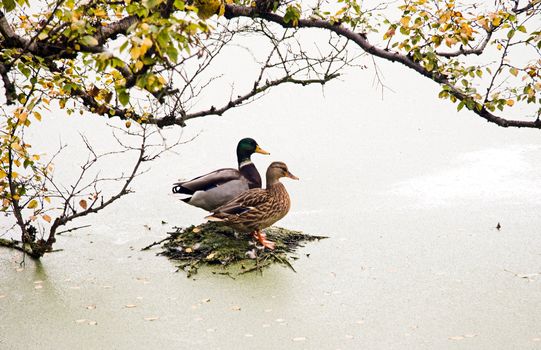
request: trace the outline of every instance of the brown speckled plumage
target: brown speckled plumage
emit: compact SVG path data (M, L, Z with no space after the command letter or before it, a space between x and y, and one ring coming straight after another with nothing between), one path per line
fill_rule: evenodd
M279 182L279 178L286 176L295 179L297 178L289 172L286 165L281 162L273 162L266 171L267 185L266 189L251 189L241 194L229 202L215 210L215 212L207 218L211 220L220 221L241 233L248 233L260 230L270 226L285 216L288 212L290 208L290 198L283 184Z

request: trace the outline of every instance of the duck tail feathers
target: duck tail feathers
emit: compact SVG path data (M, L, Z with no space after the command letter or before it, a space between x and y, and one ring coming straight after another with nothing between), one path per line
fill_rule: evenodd
M204 218L211 222L223 222L224 220L220 218L218 218L212 215L215 215L213 214L207 216Z

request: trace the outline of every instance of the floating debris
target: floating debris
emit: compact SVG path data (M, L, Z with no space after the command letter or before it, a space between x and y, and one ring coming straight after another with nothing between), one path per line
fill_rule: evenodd
M277 227L270 227L264 230L269 240L275 242L275 249L271 251L257 245L249 235L238 235L231 229L219 223L211 222L196 226L192 226L185 228L177 228L172 232L168 232L169 236L142 249L148 250L153 246L163 243L163 251L159 254L180 262L179 269L186 272L189 278L196 273L201 265L217 265L225 267L235 264L241 268L240 274L252 272L260 272L265 268L275 263L284 265L295 271L289 259L299 259L294 254L297 248L302 247L304 242L323 239L328 237L310 235L299 232Z

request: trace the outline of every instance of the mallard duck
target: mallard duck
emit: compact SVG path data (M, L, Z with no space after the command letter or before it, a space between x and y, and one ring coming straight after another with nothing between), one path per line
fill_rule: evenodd
M266 239L265 235L261 230L270 226L285 216L288 212L290 208L290 199L284 185L278 180L283 177L288 177L292 179L298 180L298 178L289 172L286 164L282 162L272 162L268 168L266 174L266 189L255 188L248 190L217 209L210 215L205 218L211 221L218 221L232 228L240 233L251 233L265 248L274 249L274 243Z
M188 181L174 183L172 189L173 193L189 195L189 197L181 199L186 203L203 209L208 211L212 211L217 208L226 203L248 189L257 188L261 188L261 177L255 166L251 161L251 157L252 153L271 154L261 148L253 138L244 138L238 142L236 153L238 161L238 169L228 168L220 169L204 175L200 176Z

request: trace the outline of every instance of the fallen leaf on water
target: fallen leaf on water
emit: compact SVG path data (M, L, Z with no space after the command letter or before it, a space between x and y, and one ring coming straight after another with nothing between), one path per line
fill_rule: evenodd
M212 300L210 298L207 298L200 301L203 303L208 303Z
M86 319L77 319L79 320L75 320L75 323L79 324L83 323L87 321Z
M450 340L462 340L465 338L462 336L453 336L448 338Z
M306 337L296 337L292 339L295 343L296 342L305 341L306 339Z
M477 336L477 334L467 334L465 335L464 336L464 337L469 338L473 338Z
M41 280L37 280L33 282L35 283L33 284L40 284L44 282Z
M95 321L90 321L89 320L88 325L97 325L97 322Z
M87 304L86 309L91 310L92 310L96 308L96 305L88 305Z
M33 287L36 289L41 289L44 287L41 285L37 285Z
M247 334L249 333L245 334L245 337L252 337L255 335L251 334Z
M138 305L134 304L127 304L126 303L125 308L134 308Z
M237 305L233 306L230 308L234 311L241 311L241 307Z
M154 316L152 317L145 317L144 320L149 321L154 321L159 319L159 317Z

